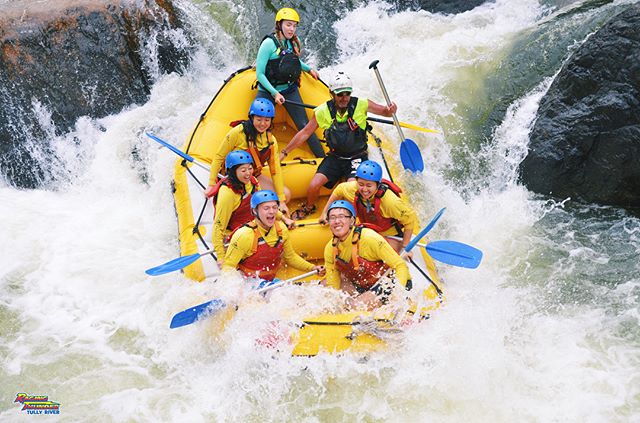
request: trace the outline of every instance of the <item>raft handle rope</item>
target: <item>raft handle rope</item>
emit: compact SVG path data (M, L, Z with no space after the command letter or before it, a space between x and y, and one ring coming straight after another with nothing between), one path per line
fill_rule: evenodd
M206 197L204 203L198 218L193 228L193 234L196 234L202 243L206 250L210 250L210 248L202 236L199 230L199 226L205 210L209 199ZM183 160L183 164L188 172L200 186L203 190L207 188L199 181L199 180L191 170L186 164L186 160ZM211 255L217 262L217 256L211 251Z
M197 235L200 240L205 248L209 251L213 259L217 261L217 257L213 251L208 245L202 236L199 229L200 222L209 200L208 198L205 198L205 200L199 216L196 223L194 224L193 231L192 233Z
M382 142L380 138L373 133L371 129L367 129L367 131L374 139L379 150L388 175L391 182L395 184L395 182L392 176L387 162L382 148Z
M203 190L207 189L206 188L194 174L186 163L188 161L184 160L183 159L182 164L186 169L187 171L194 179Z
M416 269L433 285L437 293L441 298L443 294L443 293L441 289L439 287L429 276L424 270L420 268L416 262L411 258L409 260L411 264L413 264Z

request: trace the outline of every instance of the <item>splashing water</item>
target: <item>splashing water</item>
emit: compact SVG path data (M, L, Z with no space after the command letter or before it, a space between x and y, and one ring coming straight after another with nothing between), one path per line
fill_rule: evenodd
M170 186L175 157L143 138L146 129L179 146L224 79L244 63L245 50L235 48L231 37L195 3L179 2L201 45L186 76L158 75L149 102L103 119L81 118L72 132L54 140L58 160L69 176L53 190L22 191L0 186L1 247L0 256L1 421L14 421L21 414L14 399L17 392L44 395L61 404L61 416L70 420L217 421L632 421L640 419L640 333L638 306L640 295L640 220L619 209L550 200L530 193L517 182L517 167L525 154L538 103L558 68L551 69L523 85L487 139L477 118L489 109L486 81L496 77L518 38L533 34L542 24L565 29L568 23L594 25L596 15L612 15L621 2L577 10L574 3L561 10L530 0L492 2L460 15L445 16L423 12L397 12L384 2L368 2L344 15L332 28L338 36L336 61L319 69L324 80L339 68L352 75L356 95L382 101L382 95L368 64L376 58L388 90L399 106L399 119L444 132L436 136L405 132L420 145L427 168L422 175L399 174L424 222L443 206L447 211L429 238L458 240L478 247L486 254L482 265L474 271L440 266L449 302L427 322L410 328L406 336L387 351L373 354L295 358L255 344L280 308L291 308L301 315L323 309L325 290L288 287L275 291L266 307L242 306L219 335L209 321L171 332L167 324L175 312L215 297L233 300L241 284L240 279L196 284L176 273L154 278L144 276L144 269L178 256L176 229ZM555 41L565 56L578 39ZM389 140L397 136L392 127L384 127ZM243 14L242 2L234 9ZM222 39L228 48L216 47Z

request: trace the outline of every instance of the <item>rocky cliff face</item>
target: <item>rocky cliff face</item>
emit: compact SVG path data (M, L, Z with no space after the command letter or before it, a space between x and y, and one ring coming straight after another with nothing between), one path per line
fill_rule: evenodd
M532 131L528 156L521 165L522 181L533 191L562 198L571 197L597 203L627 207L640 207L640 5L634 5L611 20L585 43L566 64L541 102L536 123Z
M142 103L147 100L153 80L159 73L178 71L188 62L188 52L180 43L172 40L170 31L180 27L180 20L171 2L164 0L53 0L46 1L20 0L3 5L0 16L0 167L2 174L8 182L19 187L29 188L38 186L46 178L47 168L33 157L51 154L47 141L53 135L68 131L80 116L102 117L119 111L133 103Z

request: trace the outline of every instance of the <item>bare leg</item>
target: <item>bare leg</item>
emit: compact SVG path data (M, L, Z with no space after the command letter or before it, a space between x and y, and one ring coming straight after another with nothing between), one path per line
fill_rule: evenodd
M325 175L320 173L316 173L312 179L308 188L307 201L306 206L309 207L314 206L319 196L319 192L323 185L327 183L329 179Z
M275 187L271 178L270 178L262 172L257 178L260 185L261 189L266 190L270 190L275 191ZM291 197L291 191L286 185L284 188L285 199L285 203L288 203Z

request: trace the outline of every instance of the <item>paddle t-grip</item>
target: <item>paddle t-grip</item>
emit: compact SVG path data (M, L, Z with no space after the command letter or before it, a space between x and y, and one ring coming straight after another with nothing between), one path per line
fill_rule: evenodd
M370 63L369 68L370 69L376 69L377 67L378 62L379 64L379 60L374 60L374 61Z

